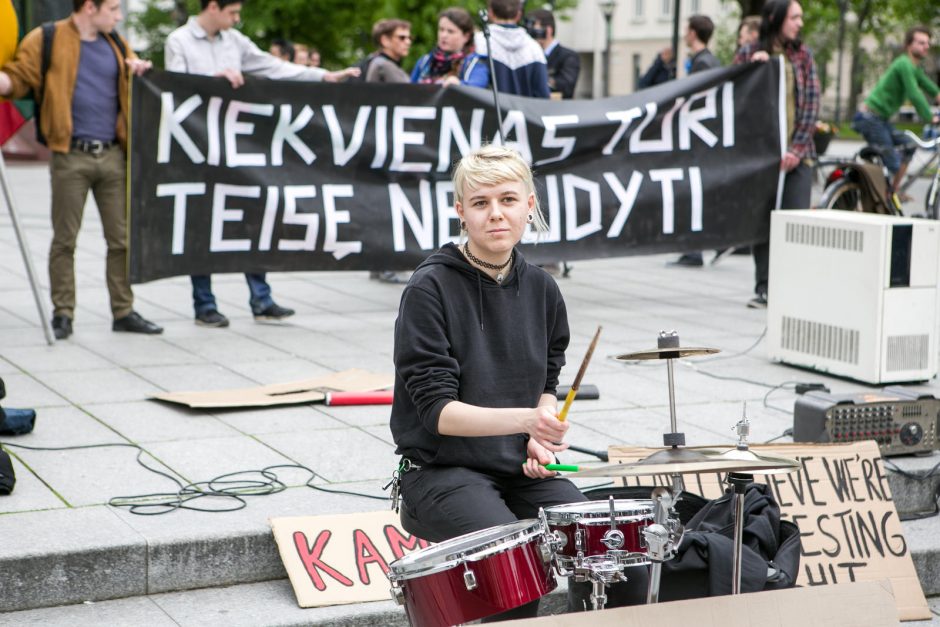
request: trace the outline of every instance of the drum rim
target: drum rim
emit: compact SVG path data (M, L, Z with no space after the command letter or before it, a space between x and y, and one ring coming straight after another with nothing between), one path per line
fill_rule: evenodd
M545 531L539 519L523 519L511 523L507 523L468 533L411 553L389 564L389 580L394 581L402 581L449 570L466 562L474 562L512 549L525 544L530 540L545 535ZM466 541L476 536L484 536L503 528L507 532L471 550L455 551L434 556L433 549L440 551L445 543L460 540ZM419 565L414 561L431 554L426 564Z
M610 520L609 503L605 501L588 501L554 506L545 509L545 517L549 524L563 524L582 523L586 525L609 524ZM615 499L615 521L620 522L629 522L653 519L653 501L646 499ZM618 502L628 502L634 505L633 509L617 508ZM577 511L578 508L589 508L593 510L588 512Z

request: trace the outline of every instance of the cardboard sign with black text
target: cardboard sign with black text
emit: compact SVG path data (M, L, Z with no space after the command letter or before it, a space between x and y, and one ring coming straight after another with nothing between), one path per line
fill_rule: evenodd
M847 444L797 444L759 445L751 447L754 452L796 459L800 464L799 469L789 474L754 475L755 481L768 484L781 508L781 516L799 525L802 541L802 553L798 585L812 586L887 579L891 580L901 620L919 620L931 617L901 526L877 445L872 440ZM684 474L686 490L713 500L723 493L722 475L717 473ZM659 449L620 446L609 448L610 462L629 463L646 457ZM666 476L624 478L624 485L671 485L671 478Z
M281 558L285 566L300 607L314 607L385 600L391 600L388 576L390 563L417 549L428 546L427 542L409 534L401 529L398 515L389 510L384 511L343 515L287 517L274 518L270 521Z

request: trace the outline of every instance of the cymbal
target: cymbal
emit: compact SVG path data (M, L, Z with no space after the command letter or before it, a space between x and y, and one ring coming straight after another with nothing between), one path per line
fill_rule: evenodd
M792 472L801 466L797 460L789 458L766 455L757 453L749 449L732 448L719 454L718 458L726 460L736 460L746 462L753 462L778 464L778 467L754 471L758 474L784 474Z
M714 354L720 352L720 349L713 348L693 347L666 347L633 352L617 356L616 360L627 361L647 360L660 359L672 359L686 357L690 357Z
M591 477L615 477L682 474L708 472L753 472L761 474L768 470L785 468L792 469L796 467L796 461L780 458L761 460L743 460L731 458L722 458L719 451L708 449L690 449L678 447L659 451L639 461L628 464L614 464L583 470L566 476L570 478Z

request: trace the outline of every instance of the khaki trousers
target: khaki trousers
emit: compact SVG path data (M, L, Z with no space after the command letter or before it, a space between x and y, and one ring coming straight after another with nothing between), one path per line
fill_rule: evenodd
M52 211L53 236L49 257L49 271L54 314L74 318L76 299L74 260L75 247L89 190L93 193L99 212L107 247L106 278L113 318L118 319L132 312L133 296L127 275L126 168L124 152L119 146L113 146L98 154L94 154L73 150L68 153L53 153L51 165Z

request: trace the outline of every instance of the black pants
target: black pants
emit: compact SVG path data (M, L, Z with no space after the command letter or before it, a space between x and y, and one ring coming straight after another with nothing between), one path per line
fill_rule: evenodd
M569 480L558 478L534 480L521 475L509 477L496 476L461 467L427 466L421 469L408 472L402 478L401 492L405 505L401 511L402 527L410 533L433 542L439 542L472 532L522 519L537 517L539 508L562 504L586 501L586 497ZM487 618L483 622L491 622L536 616L538 609L538 600L518 608Z
M807 165L802 163L785 175L780 209L809 209L811 201L812 171ZM766 294L768 286L769 264L769 241L753 245L753 253L755 264L755 294Z

